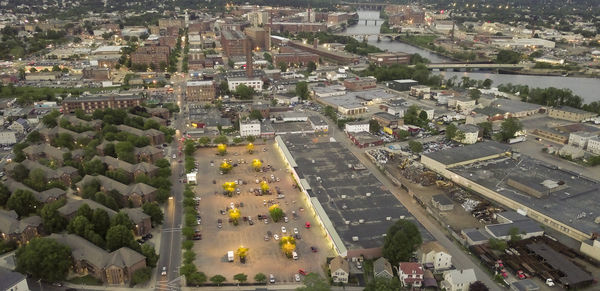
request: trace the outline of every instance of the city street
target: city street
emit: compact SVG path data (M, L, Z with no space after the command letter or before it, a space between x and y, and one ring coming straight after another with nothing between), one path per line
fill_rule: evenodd
M180 106L180 113L173 113L178 119L173 121L173 127L177 130L173 141L167 152L165 159L172 161L172 174L171 178L172 188L172 196L165 205L164 212L165 219L163 223L159 253L160 257L156 269L156 284L155 288L159 290L178 290L180 286L180 282L179 269L181 265L181 249L182 237L181 233L182 225L182 205L184 185L179 182L179 175L183 170L183 164L177 161L181 158L172 159L172 154L178 152L178 147L182 144L181 140L185 126L183 110ZM176 85L177 99L177 105L183 104L183 96L182 94L185 90L185 77ZM166 267L167 274L166 279L161 275L163 267Z
M384 184L386 188L390 190L409 211L433 236L437 241L449 251L452 256L452 263L458 269L463 269L474 268L477 279L481 281L492 290L502 290L492 279L489 274L480 267L480 262L475 258L465 253L462 248L449 239L444 229L431 218L428 215L423 208L410 197L407 192L396 186L368 159L364 153L364 149L361 149L352 144L343 131L337 128L337 125L327 118L315 112L307 111L307 113L314 115L318 115L328 122L330 135L343 145L349 150Z

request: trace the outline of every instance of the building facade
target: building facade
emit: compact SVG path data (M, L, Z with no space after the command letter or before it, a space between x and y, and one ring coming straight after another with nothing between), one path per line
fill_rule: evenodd
M137 106L141 106L143 97L140 95L93 95L91 96L83 96L64 99L61 105L64 113L71 113L78 109L80 109L87 113L93 113L94 110L110 108L114 109L125 108L129 108Z
M188 81L186 85L186 101L196 102L203 101L210 101L214 100L216 94L216 90L215 85L213 81Z

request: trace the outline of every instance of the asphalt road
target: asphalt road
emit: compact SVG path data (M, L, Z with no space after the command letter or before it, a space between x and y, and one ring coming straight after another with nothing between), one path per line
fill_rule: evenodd
M310 111L306 112L313 115L319 115L328 122L330 135L352 152L375 176L378 180L382 182L386 188L394 194L398 199L419 222L432 234L435 239L449 251L452 256L452 263L458 269L464 269L473 268L475 272L477 279L481 281L491 290L503 290L492 279L480 266L480 262L466 253L457 245L446 236L446 233L440 225L427 215L424 209L417 204L408 194L407 192L396 186L365 156L364 149L361 149L352 144L343 131L338 128L332 121L316 112Z
M178 157L172 160L172 154L178 153L182 135L185 127L183 111L182 107L179 113L173 114L178 117L173 123L176 133L174 140L167 150L167 154L165 158L172 162L172 174L171 178L172 186L172 196L165 205L164 211L165 218L162 227L161 240L159 252L160 256L156 270L156 290L179 290L180 286L180 280L179 269L181 265L182 221L182 217L183 205L182 207L184 184L179 182L180 175L184 169L184 164L177 162L184 157ZM184 78L176 87L178 105L183 104L182 94L185 90L184 82ZM167 274L166 277L161 275L163 267L166 267Z

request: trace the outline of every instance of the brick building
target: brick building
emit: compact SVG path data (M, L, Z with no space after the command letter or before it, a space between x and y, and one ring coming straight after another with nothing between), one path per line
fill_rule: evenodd
M89 79L98 81L105 80L109 80L111 76L109 68L99 68L87 67L89 68L84 68L82 71L83 79Z
M319 62L319 55L309 52L302 51L294 48L288 47L283 47L280 49L280 53L273 53L272 57L273 57L273 64L285 63L289 65L296 64L301 65L305 65L312 61L316 64Z
M186 101L194 102L203 101L211 101L215 98L216 90L215 85L213 81L188 81L186 89Z
M139 47L135 52L131 54L131 60L133 65L140 64L147 65L154 64L158 67L161 62L168 64L169 59L170 49L168 46L145 46L143 47Z
M238 56L245 56L248 48L248 40L244 34L239 31L230 30L222 31L221 38L221 45L227 57Z
M354 78L344 79L344 87L351 91L363 91L369 89L376 88L376 83L377 79L373 77L358 77Z
M64 99L62 103L62 108L64 113L68 113L73 112L77 109L81 109L87 113L91 113L97 109L101 109L110 108L114 109L123 108L128 108L137 106L141 106L143 96L139 95L92 95L90 96L86 96L72 97Z
M247 27L244 31L251 43L251 48L254 50L270 50L270 34L269 30L261 27Z
M276 32L280 33L285 32L295 33L300 32L318 32L327 30L327 23L303 23L281 22L275 22L270 25L272 32Z
M380 53L372 53L368 54L368 59L369 63L374 64L381 66L383 65L404 64L409 64L410 62L411 54L408 54L400 52L384 52Z

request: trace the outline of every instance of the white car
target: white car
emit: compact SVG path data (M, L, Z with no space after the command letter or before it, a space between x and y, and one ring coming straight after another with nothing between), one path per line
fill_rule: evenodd
M299 234L298 228L294 228L293 230L294 234Z
M286 233L286 229L283 225L281 228L282 233L286 234L284 233Z
M296 282L300 282L301 279L299 274L296 273L294 276Z
M275 240L279 240L279 236L276 234L274 234L274 238Z
M162 269L161 276L166 276L167 274L166 270L166 266L163 266Z

